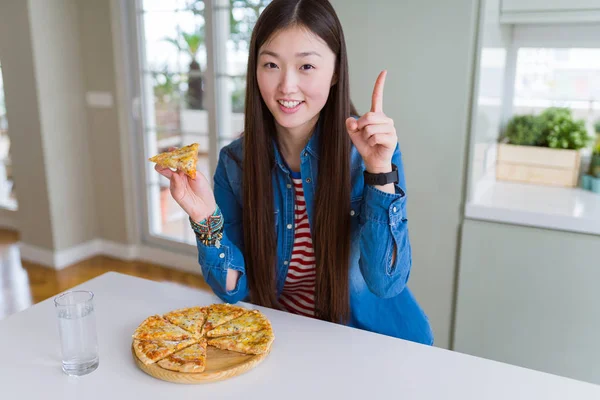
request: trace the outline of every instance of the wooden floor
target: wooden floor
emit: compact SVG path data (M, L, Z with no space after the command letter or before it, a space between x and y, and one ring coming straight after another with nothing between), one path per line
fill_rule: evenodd
M53 269L21 260L18 245L18 233L12 231L0 230L0 319L27 308L36 303L54 296L59 293L102 274L106 272L113 271L157 281L165 281L178 283L186 286L208 290L210 289L201 276L143 262L133 261L125 261L103 256L94 257L58 271Z

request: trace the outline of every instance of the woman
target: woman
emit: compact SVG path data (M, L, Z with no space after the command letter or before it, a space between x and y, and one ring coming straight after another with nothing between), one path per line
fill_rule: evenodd
M341 25L330 3L324 0L275 0L267 6L256 23L251 40L248 63L244 135L221 150L214 178L214 193L201 173L194 181L182 173L156 167L157 171L169 179L172 196L189 216L192 227L196 233L199 261L206 281L223 301L233 303L243 300L426 344L432 344L433 337L428 320L406 285L412 262L406 215L406 199L403 167L394 124L382 111L385 70L378 76L373 93L371 111L359 118L350 100L347 53Z

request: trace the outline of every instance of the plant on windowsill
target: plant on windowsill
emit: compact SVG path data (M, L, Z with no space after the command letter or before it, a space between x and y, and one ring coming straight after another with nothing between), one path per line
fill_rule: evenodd
M582 177L582 186L584 189L593 191L600 194L600 120L595 124L596 136L596 143L592 155L589 168L588 173Z
M592 156L592 161L590 165L589 174L595 177L596 178L600 178L600 135L597 136L599 136L598 143L595 147Z
M596 135L596 139L588 173L596 178L600 178L600 119L594 125Z
M583 120L574 120L570 109L553 107L546 109L541 115L519 115L512 118L500 138L498 148L496 172L496 178L500 180L568 187L573 187L577 186L581 161L580 150L588 145L590 139Z

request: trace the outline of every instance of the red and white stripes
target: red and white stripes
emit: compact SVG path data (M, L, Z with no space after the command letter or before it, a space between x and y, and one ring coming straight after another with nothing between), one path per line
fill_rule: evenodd
M291 258L283 291L280 297L280 302L288 311L305 316L314 316L314 303L315 281L316 276L315 261L312 240L309 227L309 222L301 179L293 179L295 191L296 201L294 241Z

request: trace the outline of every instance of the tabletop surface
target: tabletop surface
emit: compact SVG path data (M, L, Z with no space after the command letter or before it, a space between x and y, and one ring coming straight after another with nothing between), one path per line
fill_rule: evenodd
M61 371L57 319L51 298L0 321L0 386L2 394L19 395L18 399L62 399L80 397L85 399L130 398L184 399L217 398L262 399L382 398L392 395L396 398L413 399L545 399L600 399L600 386L471 356L279 311L243 304L249 308L258 308L271 320L276 337L270 355L252 371L224 381L197 385L183 385L161 381L142 372L133 362L131 350L131 335L140 322L150 315L163 313L179 308L221 302L214 294L169 283L160 283L111 272L76 287L94 292L98 334L100 362L97 371L82 377L68 377Z

